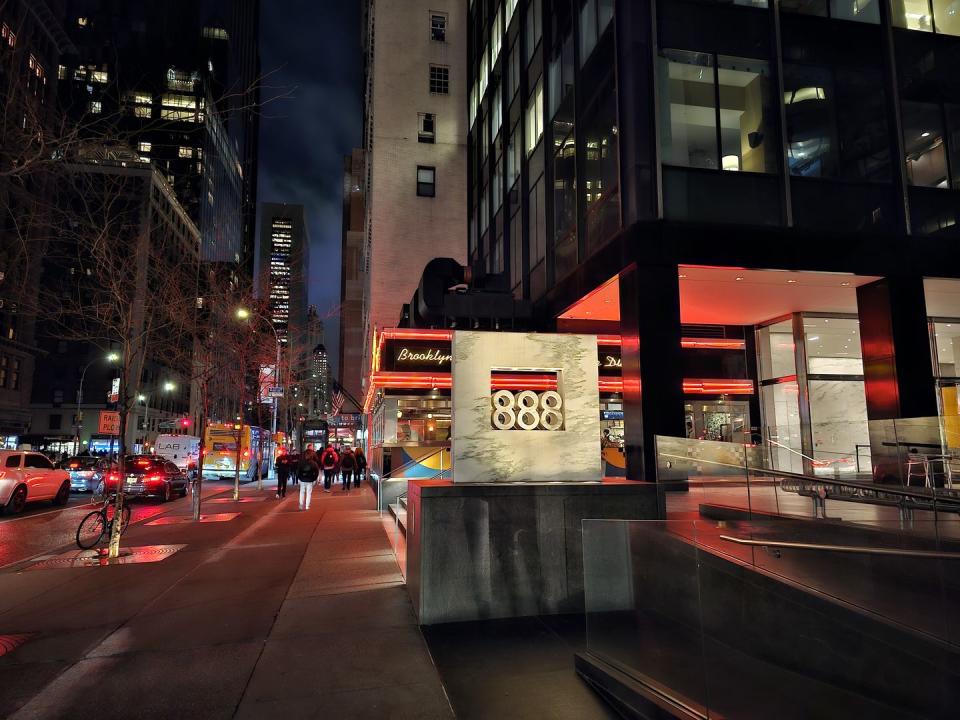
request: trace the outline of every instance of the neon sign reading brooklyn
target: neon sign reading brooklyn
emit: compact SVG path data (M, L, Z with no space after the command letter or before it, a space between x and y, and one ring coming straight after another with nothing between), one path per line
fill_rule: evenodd
M438 365L450 364L452 358L452 354L446 354L439 350L435 349L431 349L421 352L412 351L407 348L401 348L397 356L397 362L408 362L423 363L434 362Z

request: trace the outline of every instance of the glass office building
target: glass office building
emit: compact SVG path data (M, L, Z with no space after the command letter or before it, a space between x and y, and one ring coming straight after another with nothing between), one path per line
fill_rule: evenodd
M871 468L869 421L939 415L947 434L958 421L953 327L960 329L960 252L960 72L960 11L952 0L785 0L777 6L762 0L471 0L468 38L469 98L469 256L473 265L508 274L515 297L533 300L541 329L614 333L622 336L624 435L629 477L652 479L654 435L716 435L731 423L783 445L783 465L807 472L863 472ZM756 383L749 401L721 396L691 398L683 383L705 352L682 341L690 337L741 338L743 355L730 361Z

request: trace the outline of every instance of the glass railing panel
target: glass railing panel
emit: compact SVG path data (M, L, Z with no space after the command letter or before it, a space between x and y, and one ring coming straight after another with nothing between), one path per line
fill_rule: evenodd
M698 577L698 549L695 523L684 521L627 521L583 520L583 550L587 651L597 659L628 675L646 688L648 692L684 706L696 708L706 716L707 699L702 655L701 612Z
M657 436L657 480L662 491L665 512L668 519L697 518L705 504L749 510L751 501L746 468L748 464L762 464L764 460L762 448L726 442Z

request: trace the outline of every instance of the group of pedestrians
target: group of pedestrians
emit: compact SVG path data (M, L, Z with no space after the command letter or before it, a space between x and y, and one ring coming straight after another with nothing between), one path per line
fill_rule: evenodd
M302 455L285 454L276 460L275 467L277 478L277 492L276 497L280 499L285 497L288 480L292 480L293 484L299 484L299 510L309 510L314 486L322 471L324 482L323 492L331 492L332 486L338 477L342 480L342 492L349 492L351 487L359 488L362 481L365 477L367 465L366 457L361 448L354 450L348 447L338 449L329 444L319 455L310 444Z

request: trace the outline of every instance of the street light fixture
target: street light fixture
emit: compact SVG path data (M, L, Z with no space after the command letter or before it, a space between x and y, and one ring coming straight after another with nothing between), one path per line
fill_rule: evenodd
M254 313L250 310L246 308L241 307L236 310L236 317L241 320L248 320L255 314L257 318L265 322L270 329L274 336L276 344L276 357L274 371L274 381L279 384L280 380L281 349L282 345L276 329L273 323L270 319L259 313ZM276 456L275 445L276 439L279 398L273 397L272 409L271 432L271 441L270 446L271 450L270 467L272 468L275 462Z
M95 358L86 364L82 371L77 393L76 431L75 452L79 454L80 448L80 435L82 428L82 412L81 407L83 400L83 387L87 370L95 363L102 358ZM114 363L120 360L120 355L115 352L110 352L104 358L107 362Z

